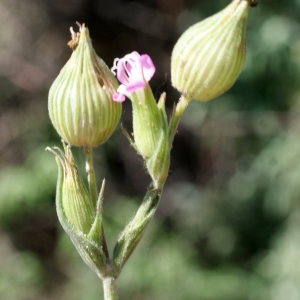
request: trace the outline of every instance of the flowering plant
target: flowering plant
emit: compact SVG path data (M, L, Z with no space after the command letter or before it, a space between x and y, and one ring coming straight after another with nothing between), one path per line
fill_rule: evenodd
M188 29L180 38L174 48L171 61L172 83L182 94L168 121L165 106L166 93L162 94L157 102L148 83L155 73L155 67L151 58L146 54L141 55L135 51L115 60L111 71L93 50L87 27L79 24L79 32L75 33L71 28L72 39L69 44L74 52L51 87L49 94L49 115L54 126L63 139L64 152L58 148L48 148L55 156L58 166L59 174L57 184L56 203L59 220L84 261L103 280L104 299L118 299L116 281L124 265L142 237L146 227L156 211L168 175L170 162L170 150L181 116L192 99L203 101L210 100L224 92L232 86L243 67L245 59L245 25L249 6L255 6L254 0L233 0L224 10ZM112 255L108 252L103 221L103 202L105 181L103 181L99 194L95 178L92 155L92 148L105 142L115 129L119 121L121 112L121 103L127 98L132 102L134 141L123 128L123 132L142 159L151 178L151 184L138 210L120 234L115 244ZM86 168L88 183L88 189L85 185L72 154L71 145L83 148L86 158ZM120 82L119 86L114 74Z

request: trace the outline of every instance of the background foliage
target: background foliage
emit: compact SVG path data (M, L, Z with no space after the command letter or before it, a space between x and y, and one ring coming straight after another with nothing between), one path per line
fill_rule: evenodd
M234 87L224 95L208 103L192 103L184 115L173 147L171 171L159 209L144 238L124 269L119 281L121 299L163 300L167 299L238 300L300 300L300 292L300 49L299 0L260 0L258 8L250 10L247 34L248 52L246 67ZM66 45L70 38L69 27L75 26L75 21L84 22L89 28L97 53L111 66L114 59L135 50L141 53L149 53L158 69L151 85L157 97L166 90L169 114L179 95L170 86L170 53L175 42L185 28L224 7L229 1L187 0L135 1L107 0L0 0L0 166L0 294L3 299L91 300L103 298L101 282L82 262L57 220L54 203L57 169L52 155L44 151L45 147L61 144L50 122L47 113L47 93L52 82L72 52ZM137 208L149 182L139 158L118 129L110 140L95 152L98 181L105 177L107 181L105 204L105 222L110 248L121 230ZM131 108L129 100L123 107L122 125L130 130ZM78 150L75 155L83 167L83 157Z

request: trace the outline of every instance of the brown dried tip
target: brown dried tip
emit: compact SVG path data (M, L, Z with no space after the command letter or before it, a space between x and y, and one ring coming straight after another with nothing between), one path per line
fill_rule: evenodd
M254 0L250 0L249 2L251 7L255 7L259 4Z
M73 51L75 50L79 42L80 37L80 33L83 27L84 29L85 25L86 24L82 24L82 25L78 22L75 23L77 24L79 28L79 32L74 32L73 27L70 27L71 37L72 38L67 44Z

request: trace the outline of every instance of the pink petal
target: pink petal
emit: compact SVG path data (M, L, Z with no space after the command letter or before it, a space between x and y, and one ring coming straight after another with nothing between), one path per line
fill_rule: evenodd
M136 50L120 59L115 58L113 66L111 70L117 77L121 84L118 89L116 94L113 95L114 101L122 102L125 100L125 96L123 96L141 89L145 88L146 84L153 76L155 72L155 67L149 55L145 54L141 55Z
M132 83L126 85L126 92L133 92L137 90L145 88L146 84L146 82L142 80L140 81L136 81Z
M142 63L144 77L147 82L152 78L156 70L154 65L149 55L145 54L141 56L140 59L141 65Z
M113 100L116 102L124 102L125 100L125 96L122 94L118 93L114 93L113 96Z

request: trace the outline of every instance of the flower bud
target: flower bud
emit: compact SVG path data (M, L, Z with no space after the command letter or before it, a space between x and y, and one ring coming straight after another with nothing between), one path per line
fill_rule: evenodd
M98 57L93 48L91 42L88 30L83 23L79 28L79 33L75 33L71 27L72 39L68 44L73 50L71 57L62 69L60 73L51 86L49 93L48 106L50 118L55 128L59 134L65 141L71 145L83 147L93 147L104 143L109 137L115 129L119 121L121 113L121 104L112 100L113 95L118 87L118 83L106 64Z
M56 147L53 149L45 148L54 154L58 165L58 176L56 194L56 208L59 220L62 226L71 239L77 250L85 262L99 277L103 278L106 273L106 256L103 250L102 243L103 239L102 230L102 197L104 190L104 185L103 185L96 205L93 204L90 194L85 185L76 165L69 145L63 144L65 153Z
M208 101L220 95L226 91L234 84L244 65L246 54L246 47L245 29L249 6L256 6L255 0L233 0L227 7L218 13L194 25L185 31L179 39L174 48L172 53L171 66L172 85L181 92L185 97L202 101Z
M58 150L56 152L48 148L55 155L59 168L62 169L61 188L61 193L60 197L61 203L61 208L65 217L64 221L68 223L76 232L80 232L87 235L90 231L95 218L95 210L89 193L80 175L76 165L71 151L70 146L65 146L65 153L63 153Z

